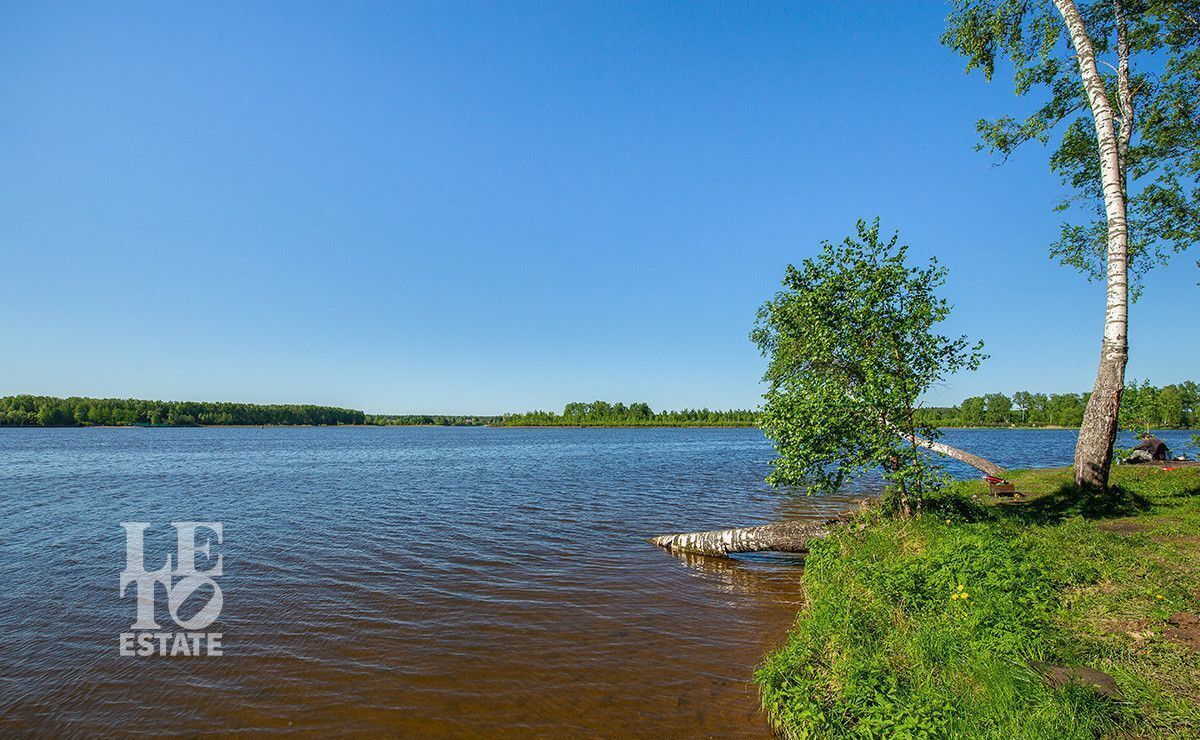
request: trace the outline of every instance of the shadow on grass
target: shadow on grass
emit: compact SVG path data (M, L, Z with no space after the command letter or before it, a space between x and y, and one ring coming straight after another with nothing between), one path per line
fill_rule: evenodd
M1153 503L1143 495L1132 492L1121 486L1112 486L1106 491L1084 490L1072 484L1063 486L1054 492L1025 501L1016 501L997 505L996 509L1002 517L1019 521L1025 524L1050 524L1059 522L1069 517L1080 516L1087 519L1098 519L1126 517L1145 513L1153 508Z

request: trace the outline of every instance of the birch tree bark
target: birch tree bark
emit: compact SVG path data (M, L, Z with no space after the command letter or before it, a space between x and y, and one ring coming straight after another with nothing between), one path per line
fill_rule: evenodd
M672 551L720 557L725 557L732 553L763 551L790 552L807 552L810 539L827 536L837 519L822 522L804 521L791 521L744 528L735 528L659 536L649 539L651 543Z
M1123 390L1128 351L1127 331L1128 319L1128 234L1126 192L1123 178L1124 168L1114 115L1103 80L1098 71L1094 46L1089 36L1083 19L1073 0L1053 0L1068 29L1093 117L1100 156L1100 168L1107 225L1107 285L1105 319L1098 372L1080 430L1074 459L1075 481L1081 488L1106 489L1117 429L1119 406ZM1123 94L1120 104L1132 115L1132 101L1128 93L1128 48L1124 45ZM1127 119L1122 127L1122 138L1131 130ZM1119 11L1122 0L1115 0Z
M908 439L918 446L962 462L988 475L1002 478L1006 470L986 459L935 440L930 440L915 435Z

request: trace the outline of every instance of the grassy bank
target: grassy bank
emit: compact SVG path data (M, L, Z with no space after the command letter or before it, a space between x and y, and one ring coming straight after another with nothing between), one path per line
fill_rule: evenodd
M1026 471L1010 476L1027 495L1021 502L993 504L981 483L960 483L921 517L907 522L878 519L872 514L813 548L803 577L809 602L781 650L768 658L757 674L765 707L782 735L792 737L902 737L1087 738L1099 736L1200 737L1200 635L1186 627L1187 614L1200 614L1200 469L1119 468L1114 469L1112 498L1088 497L1070 487L1070 470ZM1119 695L1112 699L1078 676L1072 679L1046 666L1095 668L1114 678ZM1042 677L1056 672L1061 688Z

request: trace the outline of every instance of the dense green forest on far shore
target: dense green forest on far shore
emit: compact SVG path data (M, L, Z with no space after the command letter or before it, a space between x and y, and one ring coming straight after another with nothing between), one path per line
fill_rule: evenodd
M932 427L998 427L1015 426L1042 427L1046 426L1079 427L1090 393L1047 394L1018 391L1010 397L999 392L968 398L958 405L950 407L924 407L917 411L919 421ZM1129 383L1124 392L1120 414L1122 427L1128 429L1167 429L1200 427L1200 386L1192 381L1156 387L1144 381Z
M655 412L647 403L576 402L567 404L562 413L538 411L500 416L466 415L375 415L352 409L302 404L270 405L216 402L164 401L19 395L0 398L0 426L129 426L292 425L467 426L615 426L626 427L677 426L714 426L747 427L756 425L757 411L694 409ZM917 409L918 422L936 427L1079 427L1089 394L1045 394L1020 391L1010 396L998 392L969 398L956 406ZM1200 428L1200 385L1192 381L1158 387L1145 382L1130 384L1125 390L1121 411L1121 427L1134 430L1150 429Z
M498 421L499 416L430 415L369 415L359 410L304 404L269 405L219 402L162 401L152 400L18 395L0 398L0 426L36 426L59 427L86 426L213 426L304 425L321 426L344 425L413 426L481 426Z
M917 410L918 422L935 427L1079 427L1090 393L1047 394L1019 391L1010 396L1000 393L968 398L957 406L921 408ZM655 412L646 403L625 403L596 402L567 404L562 413L539 411L506 415L490 423L495 426L755 426L758 412L748 410L713 411L705 408ZM1200 385L1192 381L1158 387L1144 381L1131 383L1124 392L1120 424L1127 429L1157 429L1200 428Z
M156 425L179 426L229 425L333 425L366 423L363 411L342 408L302 404L268 405L216 402L165 401L105 398L64 398L24 395L0 397L0 426L113 426Z
M627 405L621 402L613 404L603 401L595 401L590 403L577 402L567 404L561 414L544 411L532 411L527 413L505 415L492 425L499 426L755 426L758 413L748 410L713 411L706 408L656 412L646 403L632 403Z

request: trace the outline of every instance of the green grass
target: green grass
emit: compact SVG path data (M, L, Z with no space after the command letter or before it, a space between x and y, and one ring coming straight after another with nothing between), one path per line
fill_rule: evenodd
M906 521L884 519L870 512L834 536L813 546L803 580L809 600L784 644L757 671L764 707L780 734L786 737L947 737L994 738L1200 737L1200 653L1162 637L1168 615L1182 610L1200 614L1200 469L1119 468L1113 470L1114 489L1104 496L1086 495L1070 486L1070 470L1025 471L1010 475L1027 498L1015 503L993 504L982 483L959 483L919 517ZM1073 683L1059 690L1046 685L1030 665L1031 659L1064 666L1090 666L1114 676L1123 699L1109 699L1088 686Z

